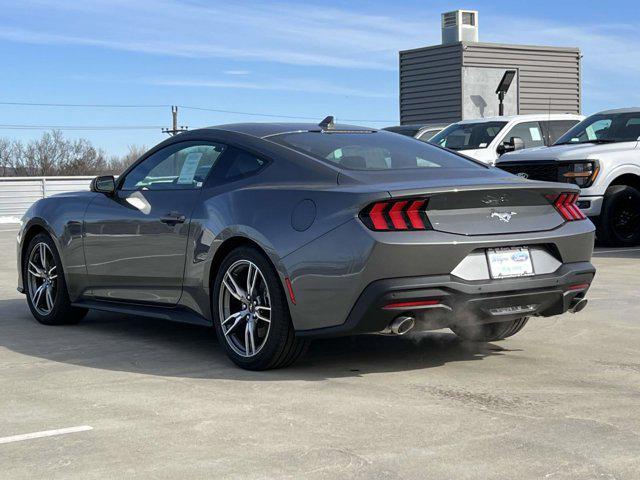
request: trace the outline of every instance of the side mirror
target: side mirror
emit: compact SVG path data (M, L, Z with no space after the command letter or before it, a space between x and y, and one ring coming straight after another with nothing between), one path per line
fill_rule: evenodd
M497 147L497 152L500 156L505 153L511 152L524 149L524 141L519 137L511 137L509 141L504 142Z
M111 175L107 176L99 176L95 178L91 181L90 188L92 192L102 193L107 195L111 195L115 193L115 180L114 176Z

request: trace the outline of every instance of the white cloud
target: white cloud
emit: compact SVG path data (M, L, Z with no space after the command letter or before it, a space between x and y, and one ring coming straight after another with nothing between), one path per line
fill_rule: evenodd
M393 15L381 16L319 6L292 4L231 4L224 2L197 3L174 0L138 0L134 2L118 0L86 0L82 2L61 2L49 0L25 0L6 6L0 14L0 39L39 44L90 46L154 54L205 58L214 57L288 64L362 69L393 70L397 69L397 50L420 44L430 30L429 23L437 26L437 16L433 16L431 22L397 19ZM28 19L18 26L10 19Z
M191 87L195 88L232 89L259 90L299 92L319 93L333 95L372 98L397 98L396 92L388 93L369 92L361 88L349 88L326 81L304 78L277 78L261 79L257 81L239 81L209 80L182 78L160 78L149 80L143 80L144 83L160 86Z
M239 75L237 76L244 75L249 75L251 72L248 70L227 70L222 73L229 75Z

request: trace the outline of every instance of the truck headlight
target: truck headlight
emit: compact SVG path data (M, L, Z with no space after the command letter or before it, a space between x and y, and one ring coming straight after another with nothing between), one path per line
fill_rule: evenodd
M561 178L568 183L573 183L583 188L587 188L593 184L599 172L599 164L597 160L582 160L565 164L560 169Z

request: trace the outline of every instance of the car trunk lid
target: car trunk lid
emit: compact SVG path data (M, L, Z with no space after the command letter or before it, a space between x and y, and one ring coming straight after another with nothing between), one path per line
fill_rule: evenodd
M435 177L419 179L400 178L396 175L391 175L377 182L373 181L371 173L367 172L367 188L385 191L394 199L413 198L427 198L426 213L432 228L442 232L467 235L499 235L552 230L566 222L553 205L553 199L565 192L578 193L577 187L555 183L529 181L492 169L485 171L473 169L474 175L468 175L459 171L449 170Z

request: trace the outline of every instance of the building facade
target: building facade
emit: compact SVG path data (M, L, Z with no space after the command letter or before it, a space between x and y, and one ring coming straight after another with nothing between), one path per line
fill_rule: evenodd
M506 70L515 70L516 74L511 86L504 99L504 115L536 113L581 113L581 54L578 48L499 44L470 41L464 38L477 38L477 12L469 11L443 13L443 40L449 43L403 51L399 53L400 113L401 124L439 123L454 122L464 119L488 117L498 115L498 99L495 90ZM474 25L463 25L467 30L451 31L451 17L447 26L445 22L445 15L458 14L457 18L464 22L464 13L474 13L465 19ZM469 32L476 28L473 37Z

